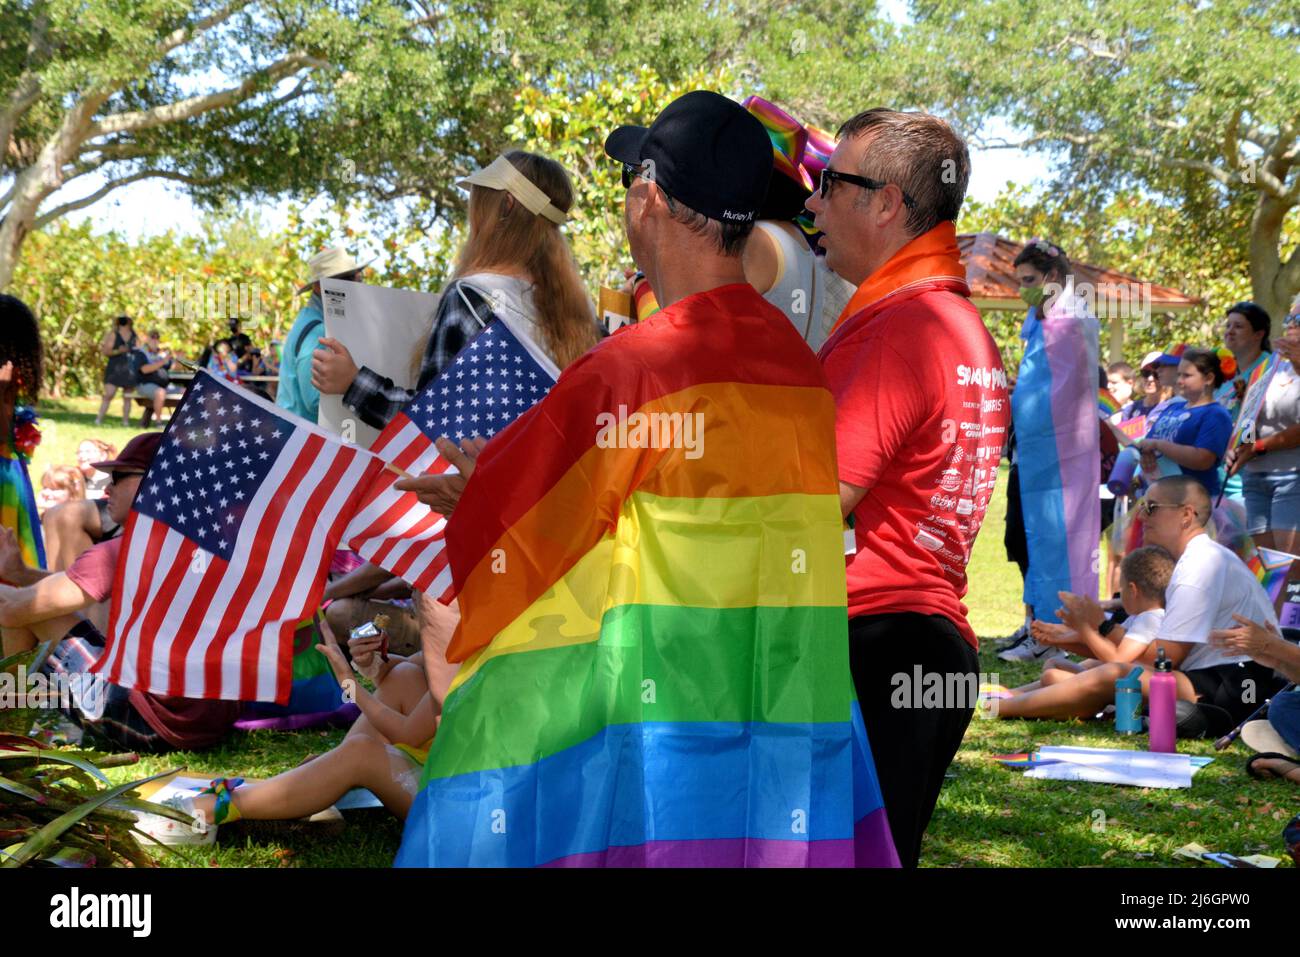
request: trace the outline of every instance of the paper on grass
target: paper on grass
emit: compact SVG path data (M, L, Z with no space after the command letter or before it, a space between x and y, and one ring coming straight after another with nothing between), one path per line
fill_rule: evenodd
M1193 773L1204 763L1194 763L1189 755L1099 748L1055 747L1050 746L1038 749L1040 759L1058 762L1034 767L1024 773L1026 777L1164 788L1190 788Z
M326 335L340 341L349 351L356 365L370 368L407 390L415 388L419 370L419 359L424 353L439 299L437 294L329 279L322 281L322 303ZM344 405L340 395L321 395L318 424L354 444L368 448L377 438L380 431L361 421L355 413Z

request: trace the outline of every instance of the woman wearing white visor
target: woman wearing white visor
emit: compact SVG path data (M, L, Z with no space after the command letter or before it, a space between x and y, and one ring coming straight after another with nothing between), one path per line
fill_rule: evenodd
M321 393L342 395L344 404L370 425L382 429L420 389L430 383L481 330L506 310L524 321L534 340L562 369L594 345L598 337L595 314L561 229L575 198L567 172L558 163L536 154L515 150L506 153L457 184L469 189L468 237L459 254L452 280L442 292L415 389L407 391L368 367L358 368L347 349L336 340L324 337L313 359L312 380Z

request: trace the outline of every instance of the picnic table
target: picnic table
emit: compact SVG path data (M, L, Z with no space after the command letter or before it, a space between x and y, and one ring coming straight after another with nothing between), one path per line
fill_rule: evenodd
M164 408L169 411L175 409L179 404L183 396L183 388L193 380L195 373L187 372L170 373L170 383L182 387L182 391L174 392L169 391L164 402ZM242 376L240 380L241 384L251 384L261 387L274 401L278 388L278 376ZM153 405L152 400L136 393L133 401L144 410L141 421L141 428L149 428L153 415Z

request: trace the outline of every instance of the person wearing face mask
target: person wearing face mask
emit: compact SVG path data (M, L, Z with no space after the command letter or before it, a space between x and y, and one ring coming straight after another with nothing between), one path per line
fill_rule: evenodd
M1022 298L1029 307L1021 334L1025 348L1010 405L1017 443L1017 470L1029 560L1024 583L1024 602L1036 617L1057 606L1057 593L1097 594L1101 511L1097 479L1100 456L1097 398L1099 323L1076 293L1068 259L1060 247L1044 239L1033 239L1014 260ZM999 657L1008 661L1039 659L1054 652L1028 637L1000 653Z

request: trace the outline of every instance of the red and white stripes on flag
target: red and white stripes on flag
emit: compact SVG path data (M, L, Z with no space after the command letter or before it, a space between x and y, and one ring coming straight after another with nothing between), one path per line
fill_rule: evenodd
M160 695L287 702L292 685L293 630L318 609L330 561L360 496L384 466L380 459L245 391L203 373L197 376L171 423L128 517L115 583L105 653L94 667L112 683Z
M371 447L371 451L402 472L420 476L455 471L438 452L434 442L443 435L457 440L477 436L490 439L543 397L560 374L557 367L514 318L503 311L468 346L391 421ZM448 604L456 594L445 548L446 518L420 502L414 493L394 490L395 475L387 473L375 477L346 533L347 545L369 562L390 572L416 588Z
M415 589L432 595L445 604L455 596L445 545L446 518L420 502L414 493L398 491L392 487L398 477L386 471L375 476L345 534L348 546L368 562L390 572L410 584ZM456 471L438 452L435 446L406 415L399 413L371 447L371 451L397 468L414 475L443 474Z

